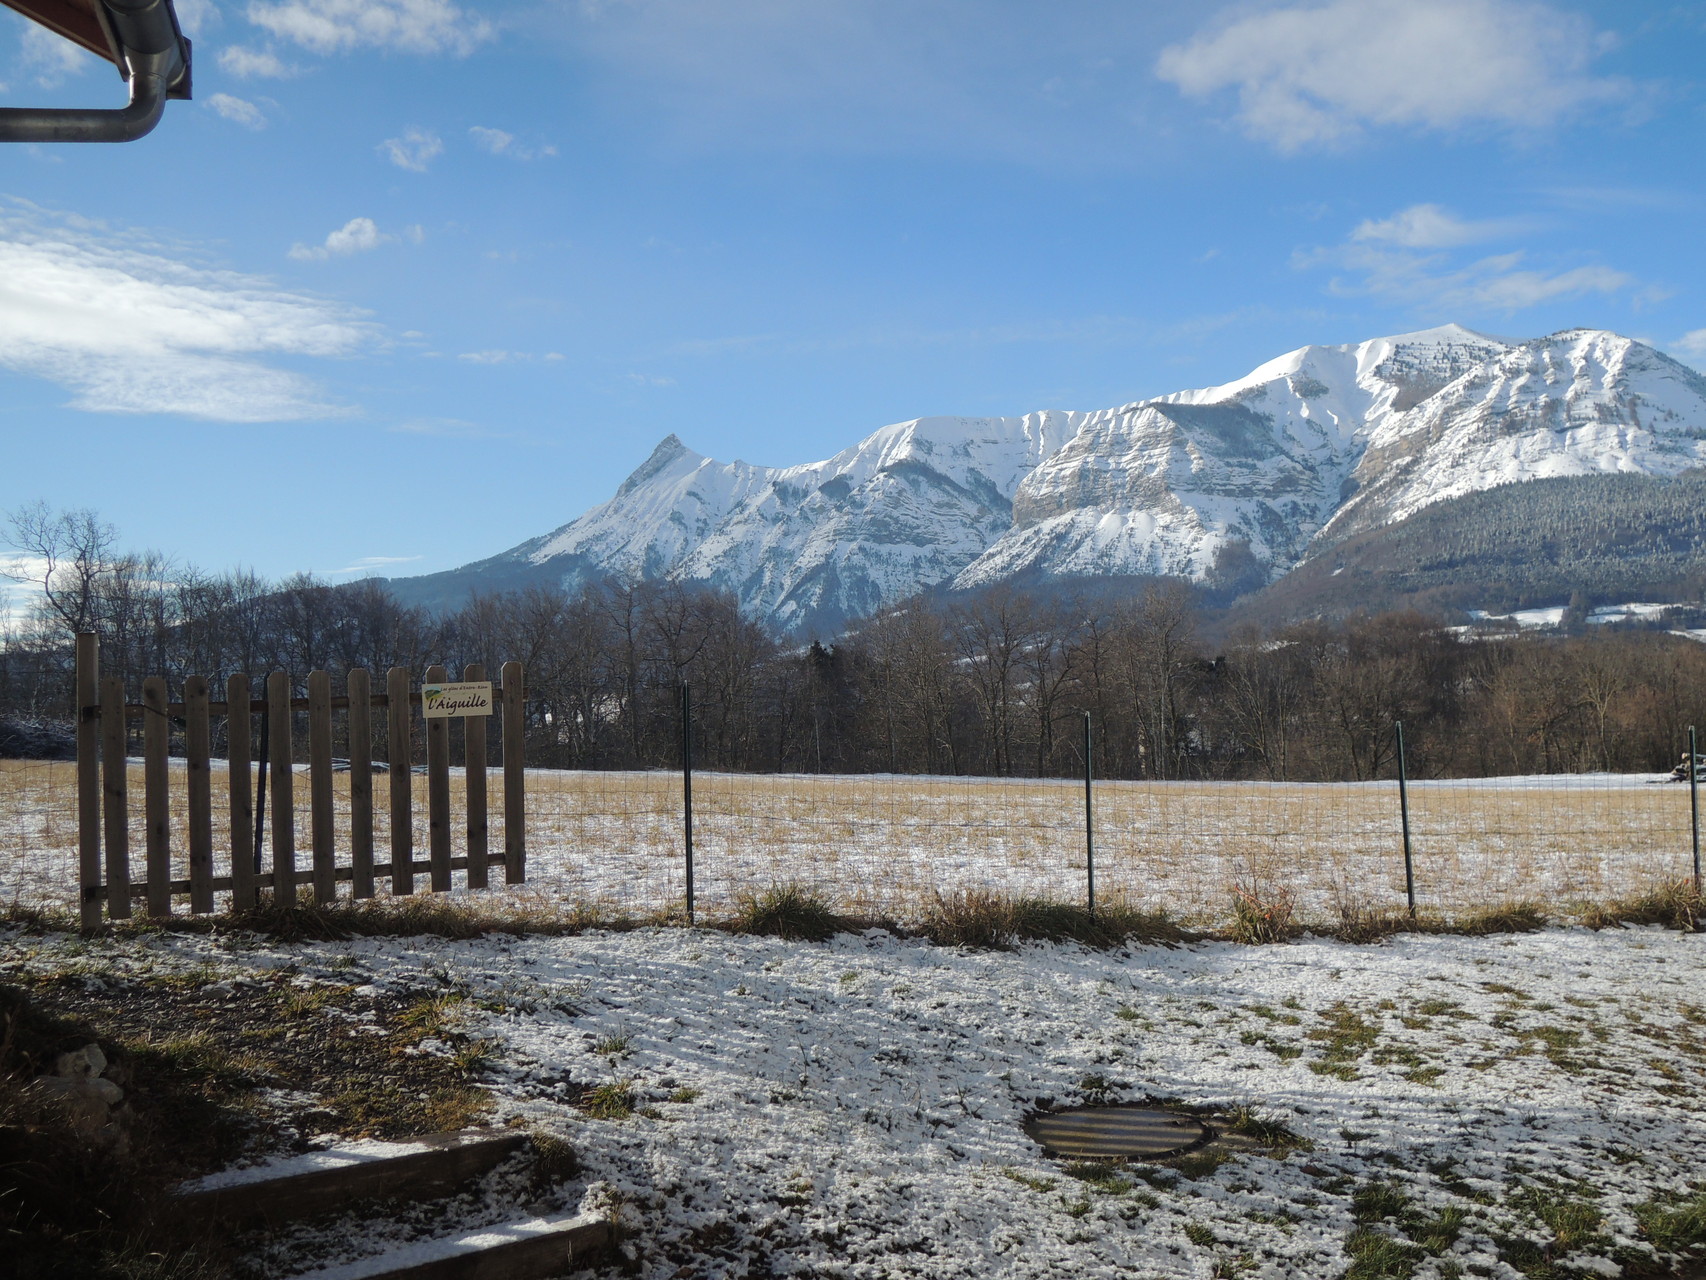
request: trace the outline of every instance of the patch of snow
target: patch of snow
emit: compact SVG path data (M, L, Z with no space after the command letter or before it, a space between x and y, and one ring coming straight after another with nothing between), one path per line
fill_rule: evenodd
M405 1155L418 1154L432 1149L425 1143L372 1140L351 1140L299 1155L277 1157L256 1164L228 1169L185 1184L181 1189L185 1194L248 1184L301 1174L313 1173L365 1164Z
M400 1245L376 1257L358 1260L301 1274L296 1280L366 1280L377 1275L387 1275L405 1266L421 1267L444 1262L457 1257L558 1232L575 1223L580 1216L575 1212L545 1217L537 1217L484 1227L458 1235Z
M566 937L418 938L287 944L258 939L239 953L204 935L164 935L145 954L229 972L294 963L318 969L344 955L383 983L435 972L469 994L469 1032L492 1040L499 1113L569 1140L584 1166L585 1195L621 1206L626 1272L644 1280L761 1273L894 1280L1193 1278L1236 1271L1291 1280L1342 1274L1356 1190L1382 1183L1430 1215L1451 1207L1463 1221L1435 1267L1499 1269L1499 1239L1553 1237L1533 1213L1531 1190L1579 1202L1596 1229L1551 1261L1562 1270L1606 1272L1610 1258L1671 1270L1638 1229L1636 1205L1695 1187L1706 1143L1688 1073L1700 1051L1698 992L1706 982L1706 937L1652 929L1562 929L1502 937L1403 936L1370 947L1313 939L1271 948L1212 943L1093 952L1070 944L991 953L942 948L876 931L805 945L696 929L647 929ZM1255 1106L1310 1144L1294 1154L1247 1152L1195 1176L1099 1185L1077 1179L1024 1134L1027 1114L1094 1098L1215 1109ZM9 947L11 963L58 967L71 947L109 963L143 948L138 940L65 937ZM633 1093L638 1110L624 1120L594 1120L571 1105L586 1087L609 1083ZM359 1232L318 1231L319 1262L341 1265L368 1243ZM448 1211L435 1230L491 1229L457 1215L491 1211L487 1200Z

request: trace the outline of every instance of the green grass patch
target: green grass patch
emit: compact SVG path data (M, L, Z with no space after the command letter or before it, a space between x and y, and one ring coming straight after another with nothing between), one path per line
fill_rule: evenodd
M630 1077L622 1077L607 1082L592 1089L583 1100L582 1107L588 1115L596 1119L621 1121L629 1118L635 1111L637 1101L633 1086L635 1081Z
M1374 1178L1355 1187L1351 1197L1352 1217L1357 1226L1346 1239L1345 1251L1353 1260L1344 1277L1365 1280L1404 1280L1413 1275L1424 1259L1441 1255L1458 1241L1466 1217L1461 1209L1451 1205L1431 1214L1417 1205L1410 1193L1394 1182Z
M1372 1021L1342 1002L1337 1002L1318 1014L1325 1024L1306 1032L1306 1038L1322 1046L1322 1058L1309 1064L1311 1071L1317 1074L1348 1080L1358 1078L1355 1063L1367 1054L1377 1044L1382 1028L1378 1022Z
M1020 1170L1010 1167L1004 1167L1001 1171L1004 1176L1011 1180L1036 1192L1043 1193L1051 1191L1056 1185L1055 1180L1025 1173Z
M1265 1005L1245 1005L1246 1010L1271 1022L1283 1025L1298 1026L1302 1024L1302 1019L1293 1012L1282 1012Z
M1365 1227L1355 1230L1347 1237L1344 1249L1352 1261L1341 1280L1407 1280L1415 1275L1416 1269L1425 1256L1419 1247Z
M1677 1254L1691 1253L1706 1249L1706 1188L1700 1188L1690 1196L1657 1197L1634 1206L1633 1213L1641 1232L1661 1252Z
M1246 1138L1274 1151L1312 1150L1312 1144L1292 1130L1271 1113L1253 1104L1242 1104L1225 1113L1220 1122L1227 1131Z
M1115 1196L1125 1196L1134 1189L1135 1183L1124 1171L1123 1166L1114 1162L1086 1160L1069 1163L1064 1170L1065 1174L1104 1195Z

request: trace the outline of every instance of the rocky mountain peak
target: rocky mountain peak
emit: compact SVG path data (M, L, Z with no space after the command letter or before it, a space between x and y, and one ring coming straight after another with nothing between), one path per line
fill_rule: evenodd
M824 461L777 469L706 459L670 433L604 503L551 533L447 578L527 574L568 584L604 576L676 578L734 592L752 614L796 635L823 632L918 590L1064 578L1166 574L1203 580L1228 553L1274 578L1344 537L1401 519L1433 503L1525 479L1625 471L1667 477L1706 463L1706 378L1641 343L1604 330L1574 329L1529 340L1509 340L1450 325L1356 343L1297 347L1233 381L1094 412L1047 411L1009 418L924 418L887 426Z

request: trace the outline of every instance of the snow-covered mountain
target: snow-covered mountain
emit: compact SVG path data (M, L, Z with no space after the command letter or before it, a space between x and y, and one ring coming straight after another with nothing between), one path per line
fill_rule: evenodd
M669 435L611 499L545 536L440 578L475 586L547 579L573 586L592 577L677 578L732 591L749 612L788 632L824 631L918 590L1064 578L1168 574L1204 579L1231 549L1274 578L1344 537L1392 523L1432 503L1524 479L1622 471L1669 477L1706 463L1706 379L1642 343L1604 331L1574 330L1529 341L1508 341L1450 326L1350 345L1300 347L1233 382L1090 413L1048 411L1010 418L929 418L888 426L828 460L783 469L715 462Z
M1437 329L1349 346L1305 347L1266 363L1242 379L1219 386L1177 393L1091 417L1073 439L1025 478L1015 496L1013 527L956 576L955 586L970 589L1017 576L1098 576L1112 574L1164 574L1203 578L1226 542L1245 541L1259 560L1282 570L1297 562L1337 510L1371 431L1506 349L1508 344L1451 325Z
M1326 528L1326 541L1394 522L1431 504L1505 484L1540 478L1627 472L1666 477L1706 464L1706 378L1644 344L1606 331L1577 329L1518 344L1467 371L1415 405L1372 425L1352 478L1354 488Z

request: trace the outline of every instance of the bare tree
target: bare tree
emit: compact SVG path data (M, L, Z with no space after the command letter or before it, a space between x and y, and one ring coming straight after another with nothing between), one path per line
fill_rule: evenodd
M47 607L72 636L97 628L100 579L112 569L117 539L116 529L87 508L56 511L39 499L8 514L6 541L26 558L0 568L0 575L13 581L40 587Z

